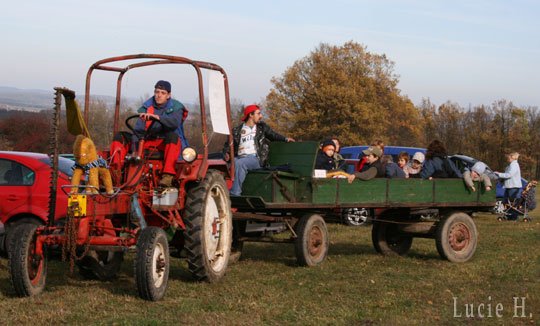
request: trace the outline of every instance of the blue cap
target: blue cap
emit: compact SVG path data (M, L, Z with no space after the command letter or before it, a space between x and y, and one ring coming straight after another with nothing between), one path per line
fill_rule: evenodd
M171 86L170 82L164 80L160 80L156 83L155 88L157 89L161 89L166 91L170 93L171 91Z

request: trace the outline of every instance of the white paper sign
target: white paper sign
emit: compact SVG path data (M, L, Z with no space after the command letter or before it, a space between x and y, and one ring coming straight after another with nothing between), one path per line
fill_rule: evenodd
M226 107L225 88L224 82L224 78L221 72L212 70L213 71L209 71L209 98L210 114L214 133L215 132L228 135L229 131Z
M313 176L313 178L326 178L327 176L327 171L323 169L314 169Z

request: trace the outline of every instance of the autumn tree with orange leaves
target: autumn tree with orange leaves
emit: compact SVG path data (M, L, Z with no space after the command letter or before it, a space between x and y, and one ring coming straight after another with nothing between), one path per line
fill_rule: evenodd
M393 72L394 63L385 56L368 52L365 46L351 41L341 46L334 46L322 43L309 55L297 61L280 76L272 79L273 87L265 99L269 124L275 129L300 140L320 140L335 134L346 145L370 143L376 137L388 143L398 143L411 146L418 143L422 127L420 114L409 99L401 95L397 85L400 78Z

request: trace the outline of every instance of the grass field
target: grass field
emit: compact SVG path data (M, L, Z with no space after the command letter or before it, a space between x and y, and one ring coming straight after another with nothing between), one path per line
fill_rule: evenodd
M538 210L531 215L535 218L532 223L497 222L495 215L486 214L475 217L480 236L475 258L464 264L454 264L439 258L433 239L415 239L409 255L405 257L382 257L372 249L369 227L352 228L335 224L329 224L331 242L329 258L318 268L304 268L296 266L293 246L285 244L264 244L246 243L242 260L230 267L227 276L217 284L199 283L192 281L185 260L173 259L168 290L164 300L157 302L146 302L137 297L132 270L132 256L128 256L118 280L114 282L84 281L76 272L70 277L68 263L50 262L47 288L43 294L30 298L16 298L10 283L5 259L0 261L0 302L2 307L0 324L156 324L280 324L404 325L417 324L465 324L481 322L492 324L540 324L540 215ZM475 317L467 317L466 306L473 304ZM498 311L501 317L495 316L497 305L503 309ZM516 311L513 297L518 298Z

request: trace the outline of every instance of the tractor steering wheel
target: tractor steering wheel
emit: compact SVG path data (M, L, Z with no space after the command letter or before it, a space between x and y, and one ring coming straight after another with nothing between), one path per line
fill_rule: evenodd
M134 127L131 126L131 120L136 118L138 119L139 118L139 114L135 115L133 115L126 118L125 123L126 126L134 135L135 133ZM152 118L152 124L145 130L143 139L144 138L145 140L149 134L149 130L151 130L152 125L156 122L160 123L163 128L163 125L161 121L156 119Z

